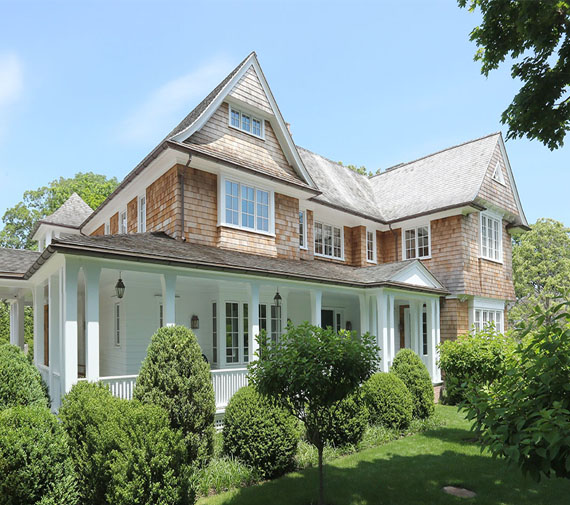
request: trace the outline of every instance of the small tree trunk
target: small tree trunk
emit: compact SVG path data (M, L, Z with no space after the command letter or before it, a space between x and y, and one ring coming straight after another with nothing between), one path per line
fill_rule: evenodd
M323 463L323 445L319 443L318 450L318 461L319 483L319 492L318 505L324 505L324 486Z

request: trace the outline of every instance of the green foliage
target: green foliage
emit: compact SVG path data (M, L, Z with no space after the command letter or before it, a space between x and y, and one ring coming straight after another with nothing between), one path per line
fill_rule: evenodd
M438 364L445 376L445 402L451 404L456 404L465 399L466 389L468 383L471 387L480 388L491 383L505 374L509 366L516 343L513 338L498 333L493 326L489 325L479 331L473 331L467 335L460 336L454 341L445 341L439 345L439 352L440 356Z
M515 238L513 242L513 277L517 302L515 306L509 310L510 325L515 325L531 316L535 305L540 304L543 309L547 309L551 303L552 298L560 297L570 290L570 229L566 227L560 222L550 219L540 219L531 227L531 231L525 233Z
M357 173L364 176L371 177L380 173L382 169L377 169L375 173L371 171L368 170L365 166L361 166L359 167L355 165L352 164L344 165L342 161L338 161L338 165L344 166Z
M242 388L233 395L225 411L223 434L224 446L224 453L231 457L237 457L247 465L253 468L264 478L270 478L282 475L293 468L295 455L299 438L298 422L291 414L269 398L261 396L252 386Z
M189 329L183 326L173 326L159 329L153 336L140 370L133 397L144 403L159 405L168 412L172 428L181 429L185 437L190 459L204 463L213 455L215 401L209 366L202 357L202 352L195 336Z
M16 346L8 344L0 344L0 410L11 407L20 406L32 406L49 407L49 401L45 392L40 374L36 367L32 365L24 353Z
M22 201L6 211L2 218L5 227L0 233L0 247L24 249L34 249L35 245L30 236L31 231L38 220L54 212L75 192L93 209L97 208L114 190L118 185L118 180L114 177L109 179L105 176L89 172L85 173L78 173L72 178L60 178L52 181L46 186L41 187L36 190L29 190L24 193Z
M413 417L423 419L432 415L435 407L433 385L428 371L421 359L415 352L410 349L401 349L397 354L393 362L391 371L402 380L412 395L413 401Z
M78 497L75 473L70 459L66 436L56 417L46 407L18 407L0 410L0 505L40 504L45 505L74 505L78 503Z
M0 344L10 342L10 304L6 301L0 299ZM28 351L27 355L30 360L33 356L33 307L25 307L24 312L25 316L24 321L24 340L28 347Z
M223 457L214 457L206 466L199 469L193 474L192 479L193 485L199 495L206 496L212 492L217 493L251 485L259 481L260 477L256 471L239 460L231 457L221 456Z
M566 134L570 128L570 59L567 54L570 43L570 4L566 1L547 1L457 0L460 7L468 6L471 11L480 8L483 22L471 32L470 39L479 46L474 59L482 64L481 73L486 76L507 59L512 60L511 77L522 82L521 88L501 117L501 121L509 127L507 139L526 137L530 139L537 139L552 150L562 146Z
M495 456L503 456L521 468L523 472L538 481L543 477L570 477L570 301L566 301L544 310L538 305L529 323L519 336L521 341L527 333L531 337L523 344L519 344L514 354L514 363L504 376L478 391L471 390L464 405L467 409L469 419L473 420L473 428L480 433L482 441Z
M189 488L190 473L184 439L180 431L170 429L167 413L158 406L142 404L135 400L131 401L114 398L104 384L80 382L64 397L59 414L64 428L68 435L71 455L78 475L82 504L102 505L155 504L190 504L194 502L193 490Z
M362 385L362 394L370 415L370 423L374 425L380 425L389 428L402 429L406 429L412 420L413 414L413 399L410 392L404 383L398 376L393 373L386 373L380 372L375 374Z
M274 398L305 424L308 441L317 447L319 455L319 503L324 503L324 493L322 473L322 455L326 440L326 427L331 425L331 417L334 413L333 405L342 400L357 389L378 367L378 350L374 337L368 334L358 337L355 333L343 332L337 333L330 328L325 329L305 323L296 327L289 325L286 333L282 335L278 343L267 343L264 337L259 338L260 349L259 354L262 358L250 363L249 374L251 382L261 394Z

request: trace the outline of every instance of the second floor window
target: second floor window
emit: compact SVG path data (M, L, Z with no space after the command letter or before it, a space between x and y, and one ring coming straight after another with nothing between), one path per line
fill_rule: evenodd
M139 232L143 233L146 232L146 196L142 195L144 196L139 197L139 213L138 226Z
M426 258L430 256L430 240L429 233L430 229L429 225L424 225L411 228L405 229L403 233L404 259Z
M502 261L502 231L501 220L493 216L481 212L481 228L480 232L481 238L481 256L484 258L496 261Z
M367 259L368 262L376 263L376 244L374 238L374 231L367 231L366 234Z
M230 105L230 126L236 128L260 138L264 138L264 125L263 120L255 117L249 113L244 112L237 109Z
M119 233L122 234L126 234L127 232L127 211L125 210L120 213L119 218Z
M316 255L319 255L339 259L343 259L342 242L342 228L318 222L315 222L314 229L314 250Z
M307 249L306 226L306 211L300 209L299 214L299 247L303 249Z
M225 195L224 201L225 205L223 212L224 224L251 230L268 233L271 231L272 213L272 194L268 191L244 184L232 181L226 180L224 185Z

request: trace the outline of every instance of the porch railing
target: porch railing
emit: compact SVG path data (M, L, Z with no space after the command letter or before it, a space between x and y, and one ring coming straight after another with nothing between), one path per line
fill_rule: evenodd
M212 379L215 396L216 410L219 411L225 409L230 399L235 392L242 387L247 385L247 368L234 368L230 369L211 370Z
M133 392L137 377L137 375L129 375L127 376L122 376L100 377L100 381L107 385L111 391L112 394L117 397L122 399L126 399L130 400L133 396Z

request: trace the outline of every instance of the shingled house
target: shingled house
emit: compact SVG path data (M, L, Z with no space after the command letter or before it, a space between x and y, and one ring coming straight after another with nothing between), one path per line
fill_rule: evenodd
M222 413L231 395L246 382L246 367L256 351L255 337L262 328L277 340L289 320L377 335L384 370L388 370L397 351L405 346L420 354L435 384L440 383L436 344L492 321L503 331L506 302L514 298L511 259L511 234L528 229L501 134L492 134L386 170L374 177L366 177L295 144L254 53L243 61L130 172L113 194L94 213L75 194L57 212L41 221L33 231L40 252L0 250L0 298L11 299L12 342L23 346L23 306L34 303L34 361L50 388L55 409L63 393L79 380L101 380L109 384L115 394L128 399L152 334L162 325L182 324L192 328L211 367L218 411Z

